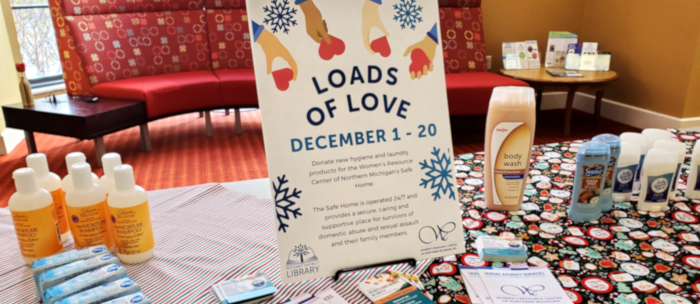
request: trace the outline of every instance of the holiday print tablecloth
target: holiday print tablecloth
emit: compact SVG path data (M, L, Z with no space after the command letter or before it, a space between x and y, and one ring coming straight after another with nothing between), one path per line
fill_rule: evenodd
M461 155L455 158L456 177L459 190L467 254L436 259L422 275L421 279L427 290L438 304L458 303L471 304L458 270L457 265L502 267L504 263L480 262L472 243L479 235L508 235L522 238L528 249L528 264L535 266L546 266L552 271L574 303L669 304L683 304L700 303L700 244L699 233L700 201L683 198L692 148L700 133L671 130L680 141L686 143L687 155L675 201L669 203L670 209L666 212L646 212L636 210L634 202L615 203L613 209L595 223L575 223L567 219L566 211L570 202L578 147L583 141L550 144L534 147L522 210L514 212L487 211L483 191L483 153Z

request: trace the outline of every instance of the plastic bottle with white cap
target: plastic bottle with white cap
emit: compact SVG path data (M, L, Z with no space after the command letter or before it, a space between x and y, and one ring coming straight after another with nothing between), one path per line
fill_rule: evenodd
M648 141L650 146L649 149L651 149L656 141L661 140L669 140L673 139L673 135L674 134L669 131L661 129L651 128L647 128L640 133L646 137Z
M121 158L119 154L114 152L110 152L112 153L107 153L102 156L102 162L104 171L104 175L100 178L98 183L105 191L108 195L113 190L115 186L114 175L114 167L122 164Z
M60 238L57 218L51 194L46 190L38 187L34 170L30 168L19 168L12 173L17 192L11 195L8 203L21 253L25 262L30 266L34 260L59 253L63 247Z
M665 150L673 153L678 156L675 172L671 181L671 187L669 191L669 200L674 202L676 195L676 188L680 172L681 167L685 160L686 144L675 140L657 140L652 148Z
M700 199L700 141L696 141L694 146L690 163L690 168L688 172L687 185L685 193L685 197L689 199Z
M621 141L625 141L638 144L640 147L640 154L639 165L635 174L633 186L633 191L639 191L641 182L640 183L641 174L643 170L643 166L647 152L651 147L653 143L649 143L647 137L646 137L640 133L632 132L625 132L620 135Z
M114 227L116 243L116 254L122 262L131 264L144 262L152 257L155 243L154 242L150 212L146 191L142 187L136 186L132 166L126 165L117 165L114 169L115 188L110 193L108 197L108 203L111 217L114 222ZM138 226L138 230L133 228Z
M61 189L61 179L57 174L50 172L47 160L46 155L42 153L32 153L26 157L26 162L28 167L33 169L35 173L38 187L48 191L52 196L54 207L55 208L62 242L68 241L71 237L69 224L65 209L64 194Z
M115 247L115 243L112 231L112 223L109 219L109 215L105 191L100 186L93 182L91 175L91 169L89 164L84 162L80 162L72 165L69 169L73 179L74 187L66 193L66 199L67 213L70 220L71 232L73 236L76 249L88 247L103 244L112 252Z
M677 161L677 154L660 149L651 149L648 153L644 165L644 169L641 178L641 189L637 205L637 209L641 211L663 211L668 209L668 198L671 186L673 176L675 172Z
M86 162L86 156L81 152L72 152L67 154L65 158L67 170L68 170L68 174L62 179L61 184L61 188L64 193L73 188L73 180L70 169L73 164L81 162ZM92 179L93 183L98 183L99 180L96 174L92 173Z
M635 175L638 170L640 161L641 149L639 144L634 142L622 141L621 144L620 156L618 159L618 164L614 174L613 183L613 194L612 198L614 202L628 202L631 200L635 176Z

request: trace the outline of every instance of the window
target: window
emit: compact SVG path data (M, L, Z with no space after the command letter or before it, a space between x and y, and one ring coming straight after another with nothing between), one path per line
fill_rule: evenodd
M10 0L18 40L22 57L26 67L26 75L33 88L63 83L60 59L55 36L53 24L51 19L49 6L47 0Z

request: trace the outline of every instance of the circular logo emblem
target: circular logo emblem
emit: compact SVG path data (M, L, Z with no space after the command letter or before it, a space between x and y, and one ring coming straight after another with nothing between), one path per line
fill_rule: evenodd
M642 265L635 263L622 263L620 267L626 272L636 276L645 276L649 274L650 270L646 267Z
M138 295L134 297L129 301L132 303L137 303L141 302L144 298L143 296L139 295Z
M497 212L491 211L487 213L486 212L485 217L495 222L499 222L503 221L507 219L507 216L499 212Z
M669 184L667 179L662 177L663 178L658 178L653 181L650 186L650 189L655 193L659 193L663 192L668 188Z
M700 269L700 256L689 255L682 258L682 261L689 266L690 266L696 269Z
M128 280L124 282L120 285L122 288L126 288L129 287L133 285L133 281L129 280Z
M605 280L601 278L597 277L587 277L582 280L581 283L584 287L592 292L600 294L607 294L613 290L612 284Z
M672 213L672 217L676 220L680 222L689 224L696 223L699 221L697 217L687 212L683 211L676 211Z
M91 252L95 253L98 253L104 251L104 248L103 247L99 247L99 248L92 249L94 250Z
M617 175L617 182L621 184L626 184L632 181L634 177L635 172L634 172L630 169L626 168L621 170L620 170Z
M605 241L613 238L613 234L609 231L608 230L596 227L591 227L587 230L587 234L592 237L596 239Z
M618 223L624 226L635 229L637 228L641 228L645 225L642 222L634 219L628 218L621 218Z
M541 223L539 227L541 230L551 234L558 234L562 232L563 232L563 228L559 225L550 223Z
M74 223L78 223L79 221L79 220L78 216L74 215L73 216L72 214L71 219Z
M567 243L571 245L578 246L588 246L589 244L590 243L586 240L582 238L575 236L565 236L561 238Z
M265 285L265 281L263 280L256 280L252 282L252 285L255 287L263 287L261 286Z

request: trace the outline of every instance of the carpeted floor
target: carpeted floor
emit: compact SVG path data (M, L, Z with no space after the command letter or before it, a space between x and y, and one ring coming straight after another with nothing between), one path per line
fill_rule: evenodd
M149 123L153 151L145 152L141 149L138 126L104 137L107 152L120 152L123 162L134 166L136 182L147 190L152 190L186 186L212 182L227 182L268 177L262 136L260 111L242 111L243 134L237 135L234 131L234 115L226 116L221 113L212 113L212 119L215 130L213 138L205 137L204 118L199 118L196 113L172 117ZM575 112L570 138L562 138L563 110L542 111L538 116L535 144L540 144L586 138L605 132L617 134L628 131L640 131L634 128L604 119L597 125L592 124L592 116L582 112ZM67 173L64 158L67 153L77 150L85 153L97 176L102 176L102 169L95 169L95 159L92 141L77 141L71 138L36 133L37 148L48 157L50 170L62 177ZM485 117L456 117L451 119L454 150L455 154L483 151ZM9 155L0 156L0 207L5 207L10 196L15 190L11 174L15 169L25 166L26 146L22 142Z

